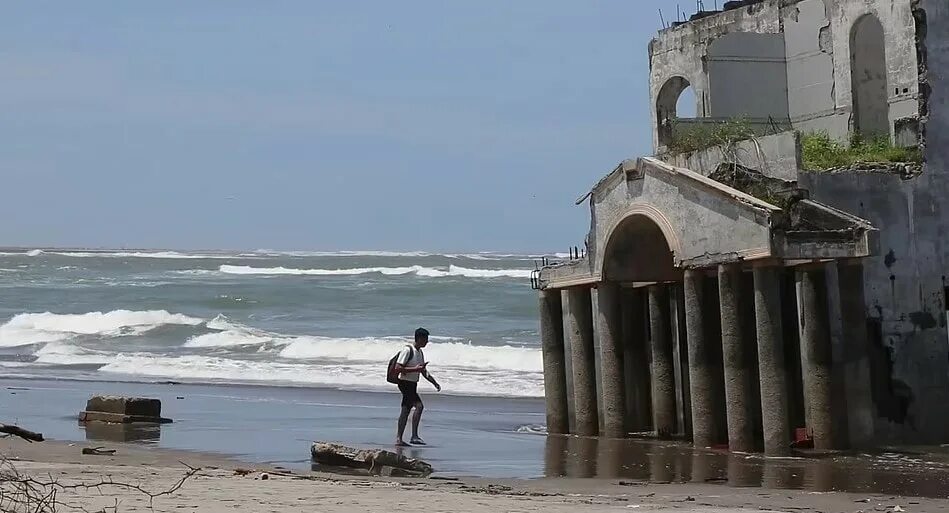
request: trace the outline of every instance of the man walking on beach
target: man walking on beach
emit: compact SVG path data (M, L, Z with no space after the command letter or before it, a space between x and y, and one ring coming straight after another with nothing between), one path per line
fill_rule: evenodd
M441 388L437 381L427 372L427 366L422 349L428 344L429 332L423 328L415 330L414 345L408 345L400 352L396 360L396 369L399 373L398 380L398 386L402 394L401 413L399 417L396 446L410 446L403 441L404 433L411 410L415 407L415 413L412 424L412 436L409 443L416 445L425 445L424 441L419 437L419 426L424 407L417 390L419 377L424 376L439 392Z

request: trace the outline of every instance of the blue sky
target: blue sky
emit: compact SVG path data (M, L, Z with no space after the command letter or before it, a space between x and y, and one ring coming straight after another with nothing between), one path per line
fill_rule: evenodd
M572 203L621 160L650 151L647 45L660 26L658 8L672 20L677 2L666 0L546 1L279 1L204 1L198 2L20 2L5 4L0 19L0 180L0 245L104 247L451 250L559 251L581 242L588 226L588 209Z

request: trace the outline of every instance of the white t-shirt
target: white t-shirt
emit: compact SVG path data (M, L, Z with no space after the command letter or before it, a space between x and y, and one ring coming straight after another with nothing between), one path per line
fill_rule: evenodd
M405 346L400 352L397 361L397 363L406 367L415 367L424 363L424 355L421 350L412 346ZM420 377L420 372L403 372L399 374L399 379L412 382L418 382Z

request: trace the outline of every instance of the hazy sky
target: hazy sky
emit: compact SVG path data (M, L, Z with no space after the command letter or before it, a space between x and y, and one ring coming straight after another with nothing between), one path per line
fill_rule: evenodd
M43 246L218 248L562 251L581 242L588 227L588 208L573 202L620 161L650 151L647 45L660 26L658 8L672 20L678 2L672 0L328 1L72 2L8 2L0 19L0 191L0 245Z

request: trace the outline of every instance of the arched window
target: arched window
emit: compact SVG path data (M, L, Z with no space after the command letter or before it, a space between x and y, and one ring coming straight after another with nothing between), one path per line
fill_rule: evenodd
M855 133L868 138L889 136L889 123L888 86L884 30L882 25L876 16L869 14L859 18L852 28L850 42L851 64L851 78L853 102L853 124Z
M676 76L667 80L661 88L657 96L657 127L660 144L667 144L672 136L672 123L678 118L696 117L697 103L694 90L688 80L682 77Z

